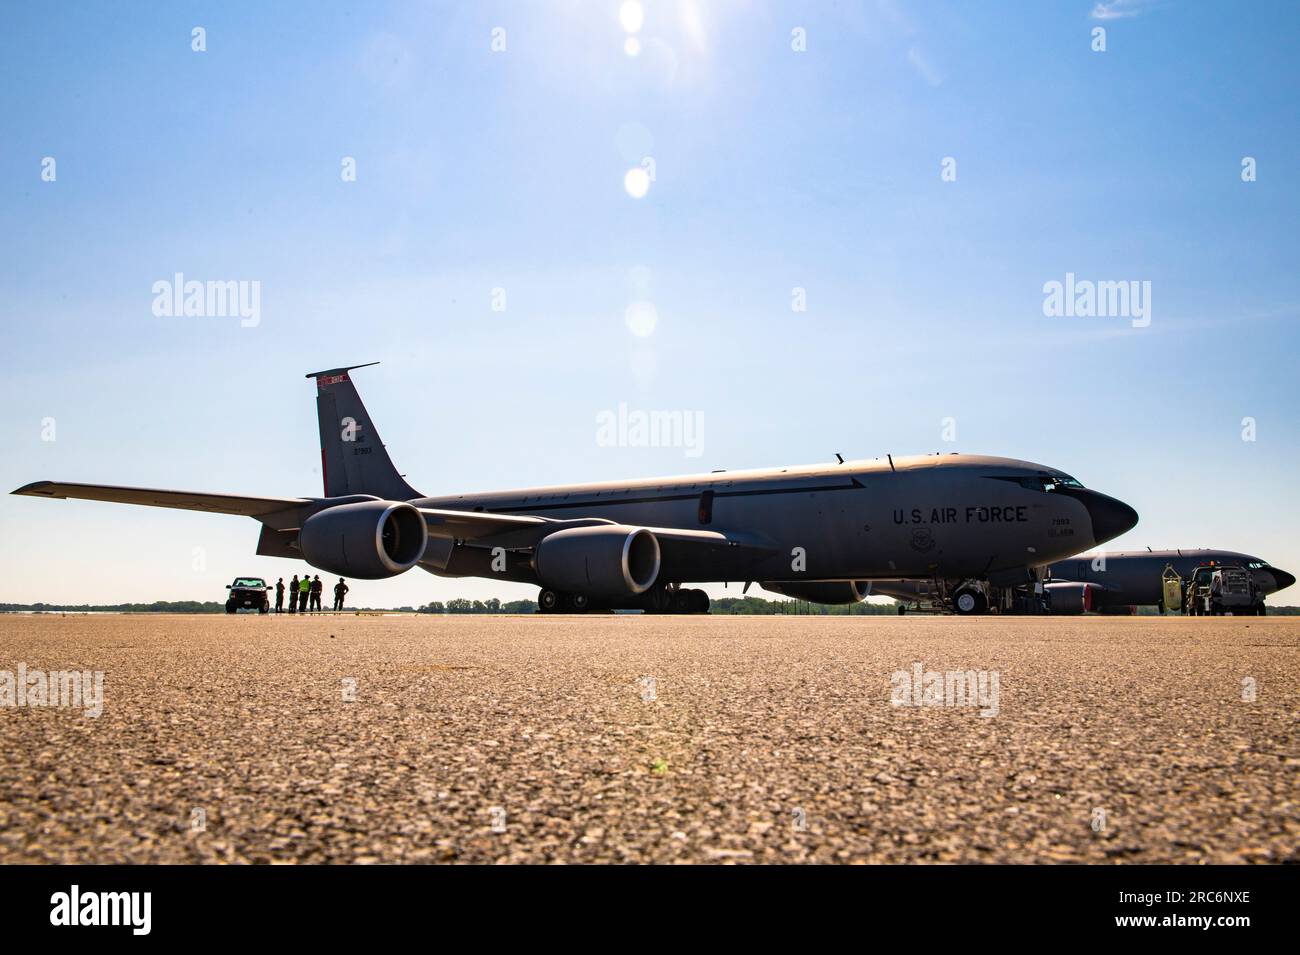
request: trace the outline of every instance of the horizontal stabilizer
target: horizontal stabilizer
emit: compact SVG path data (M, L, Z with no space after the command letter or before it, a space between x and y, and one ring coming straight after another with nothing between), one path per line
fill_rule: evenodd
M305 375L305 378L333 377L359 368L370 367L380 363L376 361L352 366L346 366L322 371L312 372Z

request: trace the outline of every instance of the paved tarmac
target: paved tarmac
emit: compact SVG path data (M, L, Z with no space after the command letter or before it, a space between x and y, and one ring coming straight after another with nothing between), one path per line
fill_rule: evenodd
M103 671L103 714L91 718L81 706L7 705L0 672L0 862L474 862L1175 863L1300 862L1300 741L1300 618L1130 618L335 616L0 616L0 671L25 670L30 695L36 669Z

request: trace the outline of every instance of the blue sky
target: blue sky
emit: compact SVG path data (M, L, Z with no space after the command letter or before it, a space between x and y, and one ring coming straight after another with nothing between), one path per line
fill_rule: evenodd
M1300 463L1296 374L1300 131L1295 4L1135 3L645 3L642 26L630 35L610 2L312 5L7 5L0 14L0 197L5 489L49 478L276 495L318 494L321 476L310 370L380 359L355 379L395 461L424 494L945 450L1002 454L1048 463L1136 506L1143 519L1117 546L1217 546L1246 550L1296 572L1300 541L1293 490ZM247 518L0 497L0 601L217 598L234 574L289 575L302 566L253 556L258 526ZM1151 325L1136 329L1126 317L1045 317L1043 284L1066 277L1151 283ZM260 318L155 316L152 285L179 272L191 279L260 282ZM598 444L596 416L619 405L702 415L702 452ZM355 587L357 603L411 604L457 596L532 596L533 589L412 574ZM642 199L625 191L624 175L650 156L656 176ZM634 334L625 317L631 302L650 301L658 318L650 334ZM1255 158L1257 181L1242 182L1242 157ZM356 182L341 179L343 157L356 159ZM206 30L206 52L191 49L193 27ZM807 311L791 310L793 288L805 289ZM956 181L940 178L944 157L956 159ZM56 181L42 181L43 159L55 159ZM1255 419L1256 441L1241 440L1245 417ZM1095 28L1106 29L1106 51L1092 50Z

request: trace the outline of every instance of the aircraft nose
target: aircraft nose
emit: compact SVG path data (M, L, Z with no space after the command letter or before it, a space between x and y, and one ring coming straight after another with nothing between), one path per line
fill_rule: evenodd
M1089 513L1093 528L1093 535L1095 543L1103 543L1121 535L1138 524L1139 516L1133 508L1119 500L1089 489L1080 496Z
M1267 569L1268 573L1272 575L1276 583L1275 590L1281 590L1293 585L1296 581L1296 577L1289 573L1274 567L1270 566Z

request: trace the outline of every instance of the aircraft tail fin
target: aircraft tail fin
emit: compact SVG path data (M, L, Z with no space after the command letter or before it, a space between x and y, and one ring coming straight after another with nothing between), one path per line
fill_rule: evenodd
M393 465L349 375L349 371L370 365L359 365L309 373L306 377L315 379L317 384L317 404L325 497L333 497L354 494L368 494L391 500L408 500L422 496L406 482Z

